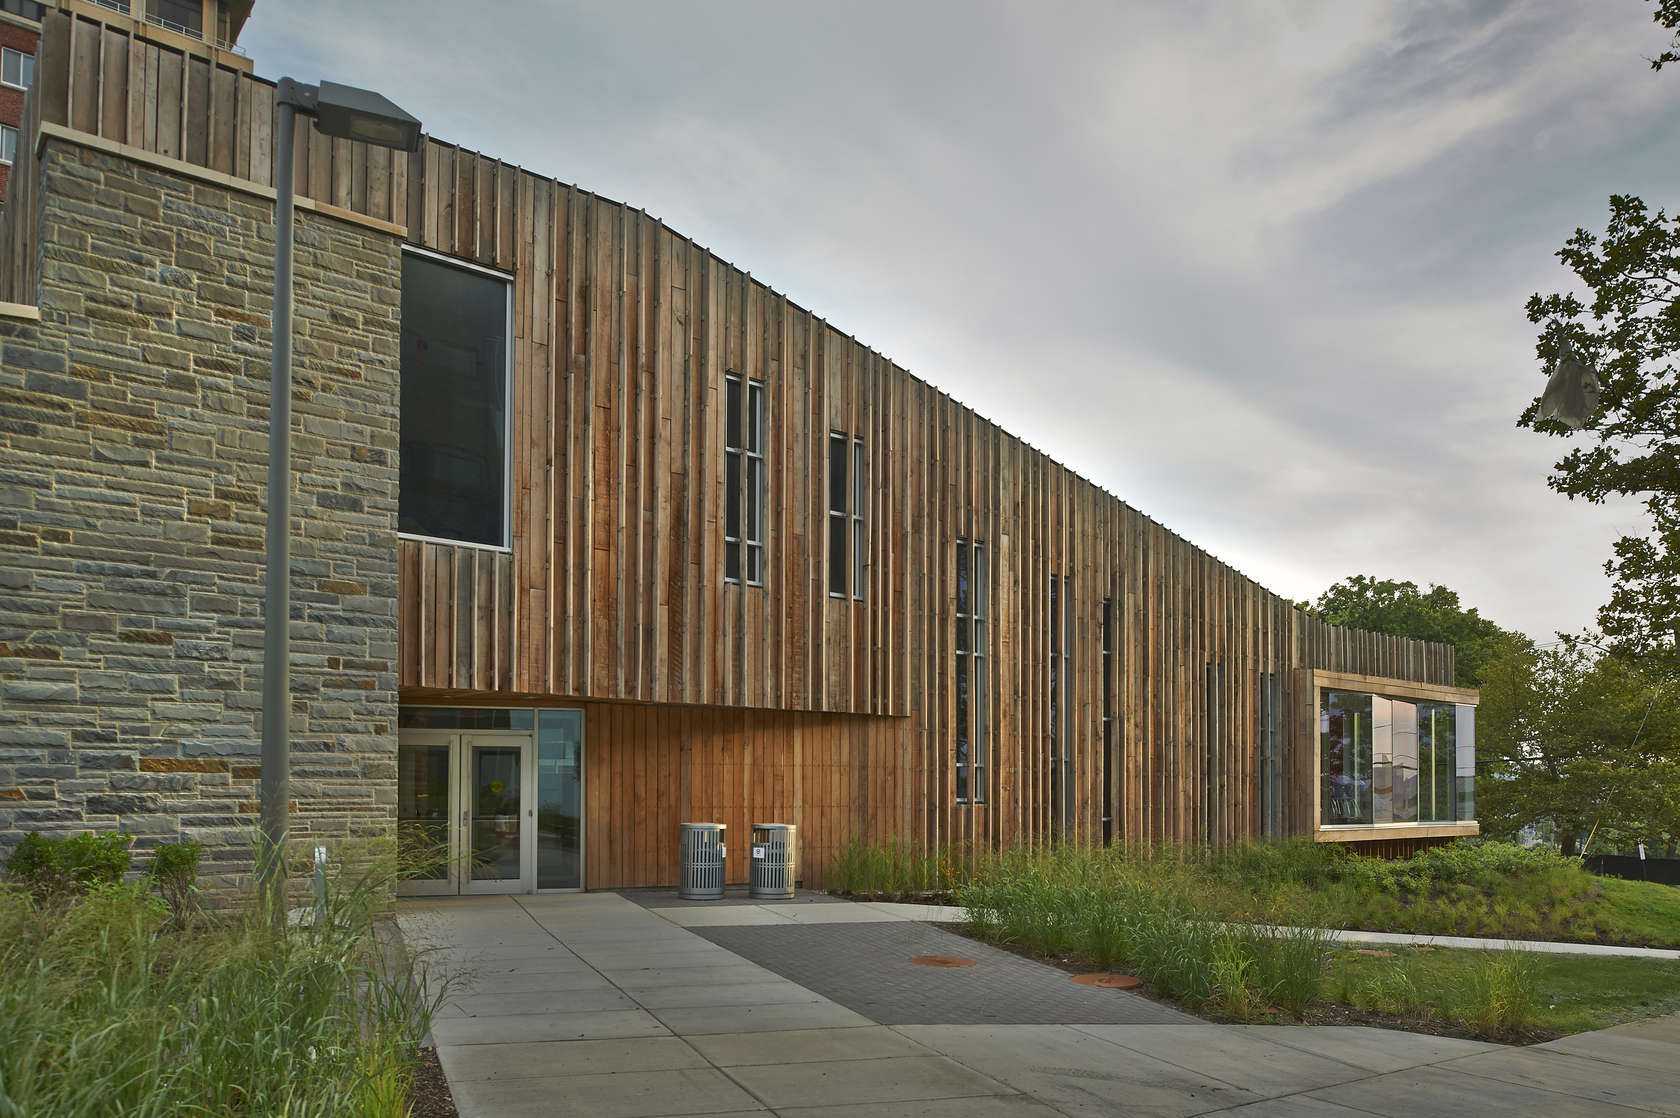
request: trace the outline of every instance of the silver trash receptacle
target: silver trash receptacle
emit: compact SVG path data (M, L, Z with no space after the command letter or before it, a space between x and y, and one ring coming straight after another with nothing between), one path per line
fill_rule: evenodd
M752 830L750 869L750 897L757 899L787 900L793 898L796 875L796 829L794 825L775 823L753 825Z
M724 894L727 825L719 823L680 823L680 841L679 896L685 899L708 900L723 898Z

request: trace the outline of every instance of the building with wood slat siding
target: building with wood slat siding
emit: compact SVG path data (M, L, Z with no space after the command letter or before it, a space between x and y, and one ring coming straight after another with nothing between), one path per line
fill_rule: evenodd
M505 285L509 310L505 354L505 524L488 544L401 529L412 507L381 520L394 579L322 579L323 617L344 603L389 614L393 643L390 710L368 708L377 830L403 818L455 852L435 891L666 885L675 882L677 822L712 819L730 825L728 879L746 879L752 822L798 824L805 882L819 884L831 852L853 839L904 838L926 849L1030 846L1052 841L1217 843L1292 833L1394 846L1476 832L1448 795L1445 824L1407 821L1382 712L1410 710L1413 816L1422 786L1419 708L1445 742L1476 697L1453 688L1452 648L1326 625L642 211L435 138L407 157L298 129L295 182L305 223L390 237L408 270L448 283ZM88 160L123 160L184 185L194 198L272 198L273 85L246 72L137 38L85 16L49 13L0 244L0 304L39 311L39 327L1 326L0 341L75 323L85 308L51 196ZM305 391L322 392L385 344L365 316L334 333ZM349 454L323 517L367 522L363 454ZM24 567L75 562L75 542L17 540ZM412 354L451 352L404 319L404 392ZM267 302L256 285L237 314L266 339ZM1346 760L1320 773L1333 727L1346 727ZM253 763L258 751L252 711L240 706L248 736L231 735ZM1326 707L1356 683L1380 706ZM417 410L402 427L410 465L420 460ZM98 352L71 344L70 364L97 376ZM330 817L343 788L297 810ZM725 577L751 546L759 576ZM17 407L31 407L28 384L6 384ZM222 283L205 261L191 284ZM343 666L379 658L324 651ZM48 800L18 778L20 798Z

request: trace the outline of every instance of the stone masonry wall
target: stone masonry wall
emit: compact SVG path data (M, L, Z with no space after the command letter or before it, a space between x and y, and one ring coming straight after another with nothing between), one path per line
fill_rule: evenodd
M273 202L53 138L42 159L40 324L0 318L0 856L27 833L119 829L136 834L137 867L150 844L188 838L206 843L206 884L233 886L248 867L259 797L263 542ZM293 834L389 837L395 829L397 685L396 553L400 243L395 235L307 212L297 225L292 606Z

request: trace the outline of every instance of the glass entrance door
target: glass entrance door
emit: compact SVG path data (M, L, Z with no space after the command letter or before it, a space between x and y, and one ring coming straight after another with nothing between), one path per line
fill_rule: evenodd
M398 848L405 875L399 891L408 895L437 895L532 892L536 885L535 800L535 749L531 733L456 733L403 730L398 743Z
M461 891L467 893L530 892L534 853L534 815L529 768L533 762L530 735L462 734L460 752L462 763L463 819L467 853Z
M398 753L397 838L403 893L415 895L453 894L459 891L455 871L458 857L453 820L454 735L402 733Z

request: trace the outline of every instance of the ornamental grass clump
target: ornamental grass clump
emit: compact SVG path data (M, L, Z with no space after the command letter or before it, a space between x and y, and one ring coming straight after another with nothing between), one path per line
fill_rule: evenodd
M961 875L962 860L950 849L929 853L893 835L883 843L869 843L855 836L831 855L827 870L827 887L836 892L878 897L912 898L949 891Z
M966 908L972 933L1055 957L1074 956L1104 970L1122 968L1146 980L1156 992L1222 1017L1252 1019L1273 1005L1300 1016L1319 996L1329 943L1325 932L1312 928L1261 928L1226 923L1203 899L1208 868L1200 853L1177 850L1152 852L1057 846L1032 852L1013 851L982 861L973 878L958 888L955 900Z
M1484 1034L1498 1034L1522 1029L1534 1023L1540 962L1532 952L1513 949L1490 954L1486 963L1474 969L1462 987L1455 1015Z
M416 1053L443 992L427 988L383 915L390 893L388 860L356 852L338 861L325 909L302 922L278 929L263 904L176 921L166 904L146 892L147 881L96 885L74 899L41 899L12 884L0 888L0 1114L76 1118L120 1114L144 1118L195 1114L323 1116L342 1114L403 1116Z

